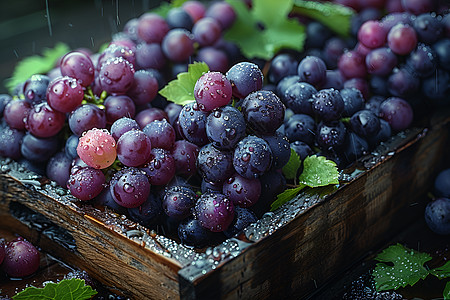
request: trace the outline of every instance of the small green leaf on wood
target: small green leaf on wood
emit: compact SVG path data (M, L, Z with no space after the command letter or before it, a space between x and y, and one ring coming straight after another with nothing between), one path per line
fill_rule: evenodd
M210 70L207 64L203 62L194 62L193 64L189 64L188 68L188 72L183 72L178 74L176 79L169 82L164 88L159 91L160 94L168 100L180 105L184 105L191 102L195 101L194 92L194 87L198 79L204 74Z
M298 187L290 189L287 189L283 192L277 195L277 199L271 204L271 211L274 211L289 201L295 198L298 194L305 186L306 185L299 185Z
M46 284L43 288L38 288L31 286L28 287L14 296L13 297L14 300L32 300L36 299L65 300L83 300L90 299L98 293L89 286L85 285L85 281L77 278L67 279L61 281L57 283L50 282Z
M303 163L303 171L299 177L299 183L300 183L313 188L315 187L326 186L332 184L339 184L339 174L336 163L332 161L327 159L323 156L314 155L306 157Z
M301 160L298 154L292 149L291 148L291 152L289 160L287 164L282 168L282 172L284 175L286 179L291 180L296 178L299 167L300 169L301 164Z

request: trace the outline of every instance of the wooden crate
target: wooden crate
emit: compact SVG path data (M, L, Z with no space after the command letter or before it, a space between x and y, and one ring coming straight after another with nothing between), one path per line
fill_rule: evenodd
M320 286L387 241L404 228L422 217L433 178L443 167L450 143L450 112L443 110L428 119L424 126L415 127L398 134L342 174L340 187L333 189L324 189L320 195L307 191L275 212L265 214L262 219L247 228L244 233L205 251L198 252L180 245L175 241L150 231L118 214L79 203L63 189L7 159L0 160L0 228L20 228L20 234L33 239L31 227L40 227L38 219L49 229L45 238L47 250L70 264L78 266L106 285L134 299L205 299L228 298L306 298Z

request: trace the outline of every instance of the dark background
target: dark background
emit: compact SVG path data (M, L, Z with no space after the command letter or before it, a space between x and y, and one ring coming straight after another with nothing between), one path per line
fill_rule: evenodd
M8 92L3 82L6 78L10 77L17 62L26 57L35 54L41 54L43 48L52 48L59 42L65 42L72 50L84 46L96 52L103 43L110 41L112 34L120 31L129 19L140 16L144 12L148 11L158 5L160 1L152 0L47 0L51 26L51 35L48 24L46 0L0 0L0 93Z

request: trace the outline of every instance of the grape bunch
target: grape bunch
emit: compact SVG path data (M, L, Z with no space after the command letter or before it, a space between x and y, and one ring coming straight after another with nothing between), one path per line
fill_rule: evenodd
M39 269L40 263L40 255L35 246L23 238L19 237L6 243L4 239L0 239L0 266L3 272L10 278L21 278L29 276L35 273Z

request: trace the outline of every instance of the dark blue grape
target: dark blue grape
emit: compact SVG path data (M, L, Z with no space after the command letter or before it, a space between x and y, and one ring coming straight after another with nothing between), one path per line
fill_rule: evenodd
M353 131L362 137L366 138L376 134L380 129L380 120L372 111L368 110L360 110L352 115L350 119L350 124Z
M210 143L201 148L197 158L197 167L198 171L206 181L214 183L218 183L223 182L227 179L234 173L233 164L233 152L228 150L218 150Z
M329 39L325 42L324 49L324 59L327 65L328 69L333 69L337 68L337 63L339 58L349 46L346 41L339 37L333 37Z
M392 131L390 126L388 122L383 119L380 119L380 130L374 135L370 136L366 138L368 142L370 147L372 147L372 148L376 146L380 143L386 141L392 135Z
M79 136L84 132L90 129L97 128L99 129L106 128L106 124L107 124L105 111L93 104L85 104L78 107L69 115L68 120L69 126L73 133Z
M242 176L248 178L257 178L268 171L271 167L272 160L273 160L271 151L269 146L267 142L260 138L255 136L247 136L238 143L235 149L233 163L235 170Z
M171 29L176 28L183 28L189 30L191 30L194 24L192 17L184 10L180 7L172 7L168 12L166 17L166 21L169 26Z
M434 183L434 188L435 196L437 197L441 197L450 198L450 169L446 169L442 171L436 176Z
M365 102L362 94L358 89L352 88L345 88L340 91L340 93L344 102L344 109L342 115L344 117L349 117L351 116L358 111L364 108L364 102Z
M304 114L313 115L312 106L312 97L317 91L311 84L304 82L295 82L287 88L284 95L283 99L285 100L282 102L296 114Z
M208 140L206 132L206 121L209 113L201 111L198 106L199 105L195 102L184 105L179 115L178 121L180 125L180 128L185 139L192 143L197 145L202 146L208 143Z
M341 95L339 91L334 89L323 89L313 95L312 108L314 114L324 121L330 121L339 120L342 116L344 109L344 102Z
M238 234L243 231L246 227L253 223L254 223L258 220L255 214L250 209L239 207L235 207L235 217L233 221L224 233L227 238L230 238Z
M374 95L378 95L386 97L390 95L388 88L387 80L385 77L379 76L371 76L370 80L369 81L370 89Z
M322 122L318 124L316 139L317 143L322 150L329 151L336 151L340 149L344 145L347 133L346 127L342 122L338 121L334 121L326 123Z
M290 54L286 53L282 53L277 55L272 59L268 73L268 78L270 82L276 84L282 79L286 77L286 76L297 75L297 71L298 61Z
M415 30L420 41L428 44L432 44L437 41L443 36L444 28L443 23L437 18L435 14L425 13L416 17L414 20L413 26Z
M345 155L347 161L351 162L356 160L367 154L369 150L369 146L367 141L366 140L355 133L351 132L349 132L347 136L348 141L346 143L345 147L343 151L343 155Z
M79 137L76 135L74 134L70 136L69 137L66 141L65 146L65 152L67 156L73 160L74 159L77 157L78 157L77 148L79 140Z
M240 98L244 98L251 93L257 91L261 89L263 84L263 74L257 65L249 62L242 62L232 66L226 74L227 79L232 83L233 96Z
M433 43L432 48L435 52L439 63L439 67L448 71L450 71L450 38L445 38L438 41L434 44ZM450 19L450 17L447 17L447 19Z
M296 114L289 118L285 124L285 133L288 139L291 143L295 141L302 141L312 146L315 138L316 124L314 120L311 116L304 114Z
M442 235L446 235L450 234L450 199L441 197L427 204L425 211L425 219L427 224L432 231L438 234Z
M21 148L22 140L25 134L24 132L16 129L11 128L6 124L0 124L0 156L7 157L18 160L22 156L21 152Z
M165 194L162 200L162 207L166 215L176 220L181 220L187 217L191 214L191 210L194 206L197 201L197 196L193 190L187 187L181 186L173 186L165 192Z
M297 71L301 81L307 82L316 87L321 87L325 83L326 77L326 66L323 60L316 56L307 56L299 63Z
M327 70L326 73L326 80L324 84L322 86L323 89L328 89L333 88L339 90L341 90L344 86L344 78L341 73L338 69L334 69L336 70Z
M49 159L46 169L46 174L49 179L53 180L57 183L62 187L66 188L68 179L69 179L72 162L72 159L67 156L64 152L58 152L53 156Z
M101 192L100 194L93 199L92 198L92 203L94 206L107 207L117 213L121 214L125 214L127 211L127 209L119 205L114 199L111 193L111 188L107 185Z
M200 221L192 218L188 218L180 223L178 229L178 236L180 239L182 244L193 247L198 248L202 248L211 245L213 237L213 232L203 227L200 223Z
M233 149L240 139L241 140L245 134L246 125L244 117L239 110L231 106L225 106L213 110L207 118L206 125L206 132L209 140L217 149L229 150Z
M419 43L415 50L410 53L407 59L407 65L415 76L422 77L428 77L435 72L437 63L437 59L435 51L429 46L422 43Z
M113 138L117 141L118 141L121 136L125 133L131 130L139 130L140 128L139 124L133 119L126 117L122 117L114 122L111 126L111 127L110 131Z
M280 80L277 85L276 89L276 93L280 98L284 103L285 101L285 99L284 99L286 91L291 85L297 82L300 82L300 76L296 75L290 75L292 76L287 76Z
M23 138L21 146L21 152L24 158L34 162L45 162L49 160L51 156L52 156L58 151L60 143L58 137L56 136L51 137L47 138L40 138L36 137L29 133L27 133Z
M265 135L261 136L268 144L271 150L273 157L272 165L272 169L281 169L289 161L291 152L290 147L289 141L285 135L277 134L276 133L273 135Z
M37 74L30 77L25 83L24 87L23 87L25 99L31 103L36 104L46 100L47 88L50 82L50 78L45 75Z
M310 48L323 48L327 40L333 36L332 31L327 27L321 23L316 21L310 21L306 26L306 34L305 47Z
M290 144L290 148L293 149L302 161L308 156L312 155L314 152L308 144L302 141L295 141L291 143Z
M278 194L282 193L286 187L286 180L282 173L277 171L269 171L261 176L259 179L261 183L261 194L260 198L256 204L251 207L251 209L256 215L259 218L270 209L270 206L276 198Z

